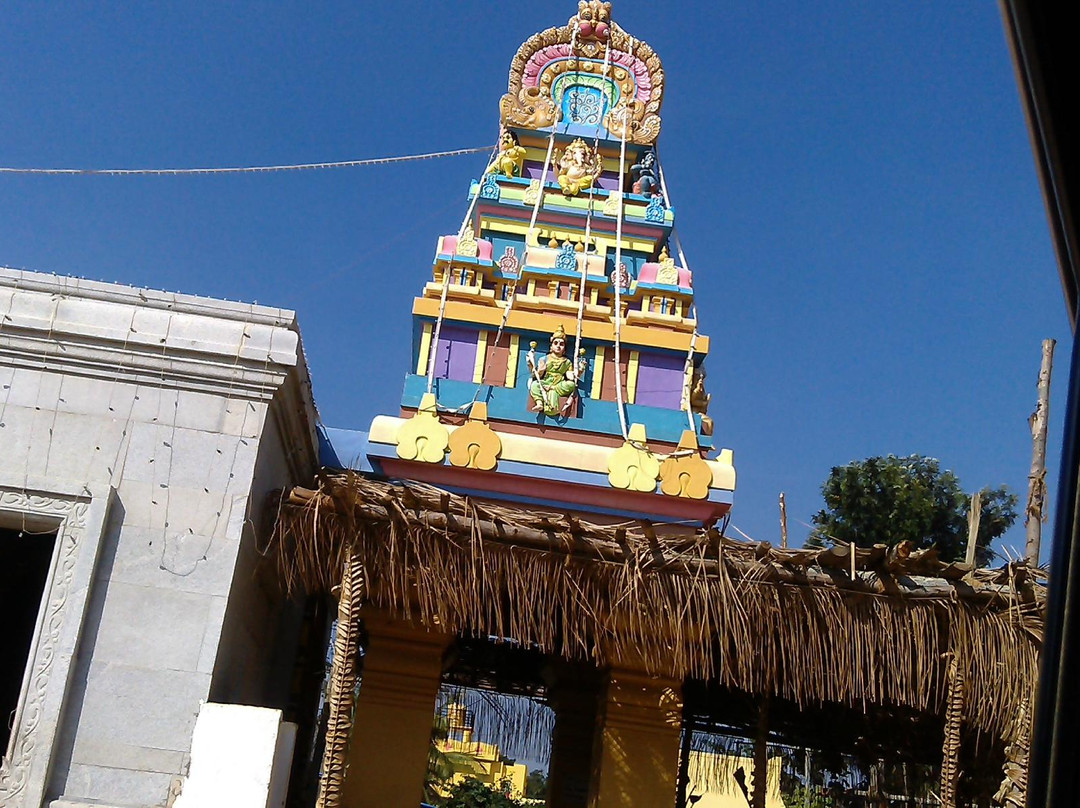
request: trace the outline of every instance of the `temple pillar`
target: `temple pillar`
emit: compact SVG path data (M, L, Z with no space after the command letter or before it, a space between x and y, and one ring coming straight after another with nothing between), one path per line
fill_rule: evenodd
M366 647L344 787L343 808L416 808L421 802L426 774L437 694L441 680L444 653L453 638L375 613L364 613L364 623L369 640Z
M588 808L590 787L593 771L593 746L600 714L601 700L604 683L602 675L594 666L559 661L552 668L548 677L548 701L555 713L555 721L552 733L551 754L547 787L547 808Z
M680 752L682 701L680 682L651 676L637 671L612 669L603 698L601 721L596 731L594 757L596 763L588 808L637 808L648 805L652 808L668 808L675 805Z

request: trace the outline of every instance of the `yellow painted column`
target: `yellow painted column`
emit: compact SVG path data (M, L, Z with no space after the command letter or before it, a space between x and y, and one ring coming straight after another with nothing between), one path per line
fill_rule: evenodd
M681 683L630 670L614 669L610 674L602 706L602 721L597 729L594 778L591 789L589 808L673 808L676 799L682 712Z
M444 653L453 638L447 635L429 632L405 622L392 620L378 613L365 613L364 622L369 641L366 647L344 788L343 808L416 808L421 803L427 765L437 692L440 685Z

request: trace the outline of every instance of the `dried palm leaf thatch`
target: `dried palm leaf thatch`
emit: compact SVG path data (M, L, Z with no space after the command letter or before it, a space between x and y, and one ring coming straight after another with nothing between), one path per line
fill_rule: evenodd
M347 547L341 565L342 574L338 594L338 614L328 700L330 708L325 738L322 772L315 808L337 808L342 804L346 755L351 729L351 723L357 680L357 657L360 628L359 614L366 590L363 566Z
M607 665L621 660L669 677L711 680L752 694L774 694L797 703L896 704L942 715L945 708L945 654L951 653L968 683L963 716L976 727L1004 738L1020 700L1032 692L1042 628L1041 592L1023 565L1004 571L959 571L926 555L894 559L885 548L855 549L787 550L731 541L715 530L667 532L649 523L598 525L563 515L479 502L424 485L383 483L349 472L320 475L319 490L294 489L280 506L274 541L283 579L290 588L327 591L337 583L345 553L356 553L368 574L368 602L397 616L450 632L507 638L559 656Z

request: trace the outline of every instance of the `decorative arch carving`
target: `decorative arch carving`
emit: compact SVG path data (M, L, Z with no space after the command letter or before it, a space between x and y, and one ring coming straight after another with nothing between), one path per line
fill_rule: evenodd
M572 72L601 79L607 49L611 48L609 73L613 87L607 94L609 105L603 120L604 127L615 137L621 137L625 121L627 140L638 145L652 145L659 135L661 120L659 115L664 89L664 74L660 58L646 42L633 38L612 21L607 41L574 36L580 19L576 15L565 26L549 28L530 37L520 47L511 62L507 92L500 101L501 121L505 125L544 129L561 121L561 113L553 89L557 76Z

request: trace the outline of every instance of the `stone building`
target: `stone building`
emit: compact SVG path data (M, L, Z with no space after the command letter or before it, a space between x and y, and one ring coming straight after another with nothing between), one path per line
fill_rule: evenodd
M276 745L289 745L290 728L279 729L280 713L229 706L284 707L301 616L256 569L267 520L262 511L266 492L310 478L316 463L315 412L296 317L289 311L0 268L0 565L5 585L0 593L7 619L0 709L10 727L0 778L0 803L6 808L165 805L188 770L193 734L203 702L217 702L214 735L241 738L251 727L272 740L262 759L232 765L260 768L267 792Z

